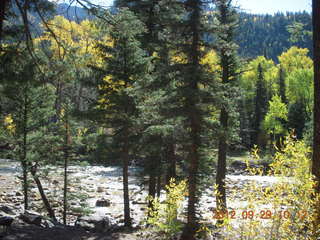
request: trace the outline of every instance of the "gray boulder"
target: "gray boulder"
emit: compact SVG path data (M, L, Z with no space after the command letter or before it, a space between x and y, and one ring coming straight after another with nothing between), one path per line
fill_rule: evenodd
M101 232L105 232L111 229L111 223L110 219L106 216L105 216L94 214L95 215L85 216L81 216L76 220L75 225L76 227L80 227L88 231Z
M0 207L0 212L2 212L8 215L12 215L12 216L16 215L16 212L11 208L7 206L3 206L5 205L1 206Z
M96 207L109 207L111 205L111 201L108 199L99 199L101 200L97 200L96 203Z
M32 211L26 210L28 211L26 211L20 215L20 219L29 224L38 225L36 226L41 226L42 221L42 217L39 213Z
M231 168L237 170L245 170L247 168L247 164L246 163L241 161L236 160L234 161L230 164L230 166Z

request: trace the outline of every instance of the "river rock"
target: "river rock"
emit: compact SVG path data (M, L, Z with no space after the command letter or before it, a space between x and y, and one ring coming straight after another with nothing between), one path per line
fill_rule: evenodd
M99 199L101 200L97 200L96 203L96 207L109 207L111 205L111 201L108 199Z
M230 165L231 168L237 170L245 170L247 168L247 164L241 161L235 160L237 161L233 161Z
M39 213L32 211L26 210L28 211L26 211L20 215L20 219L21 219L25 222L31 224L38 225L36 226L41 226L42 218L42 217Z
M7 206L0 206L0 212L2 212L8 215L16 215L16 212L11 208Z
M55 179L51 182L55 185L58 185L59 183L59 181Z
M95 214L96 215L84 216L78 217L78 218L75 223L75 226L80 227L86 230L90 231L103 232L108 231L111 227L111 223L110 219L106 216L99 215Z
M9 216L0 216L0 226L2 226L6 228L6 231L8 227L9 228L14 220L15 219Z
M15 195L19 197L19 196L23 196L23 194L19 191L17 191Z
M48 220L44 220L41 225L43 227L47 228L51 228L55 227L55 223L51 222L53 221Z

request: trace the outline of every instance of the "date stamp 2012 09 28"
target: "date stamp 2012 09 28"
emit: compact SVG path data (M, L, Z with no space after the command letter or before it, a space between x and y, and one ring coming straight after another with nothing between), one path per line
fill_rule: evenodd
M227 211L213 210L213 219L222 219L226 218L233 219L271 219L275 217L283 218L286 219L294 217L299 218L302 220L307 217L307 211L303 210L297 211L294 213L287 210L278 211L274 211L267 209L257 211L253 210L237 210L239 211L233 210Z

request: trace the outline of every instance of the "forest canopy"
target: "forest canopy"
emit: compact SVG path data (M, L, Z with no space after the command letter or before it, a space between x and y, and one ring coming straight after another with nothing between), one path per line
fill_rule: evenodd
M29 210L35 210L46 216L53 225L74 225L96 231L98 226L91 227L80 225L85 218L101 207L115 211L120 209L121 213L103 216L103 227L115 225L133 230L136 226L160 239L196 240L211 236L220 236L227 240L246 236L250 239L265 239L270 229L277 228L272 239L289 239L292 234L298 239L316 239L315 205L319 196L315 187L316 179L312 176L310 155L317 121L315 117L315 74L311 15L306 12L266 15L250 14L240 11L232 0L216 0L213 4L197 0L162 0L156 1L116 0L111 8L104 8L79 0L77 5L58 4L42 0L8 0L0 4L0 164L17 164L20 168L15 172L22 191L15 190L19 210L26 219L30 216ZM246 224L232 223L238 199L245 206L239 219L253 220ZM269 203L273 207L265 211L266 224L253 216ZM0 198L10 204L5 191ZM258 181L265 178L269 179L267 185ZM105 188L106 183L117 186ZM0 226L3 213L0 207Z

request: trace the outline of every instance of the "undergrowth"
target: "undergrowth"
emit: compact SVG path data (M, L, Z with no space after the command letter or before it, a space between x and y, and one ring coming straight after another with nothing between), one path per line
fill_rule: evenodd
M231 209L223 213L216 213L214 218L220 218L223 223L218 226L217 232L222 233L222 239L229 240L237 239L246 240L291 240L316 239L313 234L312 224L314 216L313 207L317 198L314 191L314 181L310 169L311 159L310 161L311 149L305 145L302 141L297 141L289 137L284 140L282 149L275 154L271 168L267 175L275 178L273 183L268 186L262 186L253 181L249 184L245 185L243 189L233 191L230 195L239 195L247 202L243 208L235 209ZM248 171L253 175L263 176L263 169L250 168L248 163ZM259 161L257 149L253 149L253 156Z

